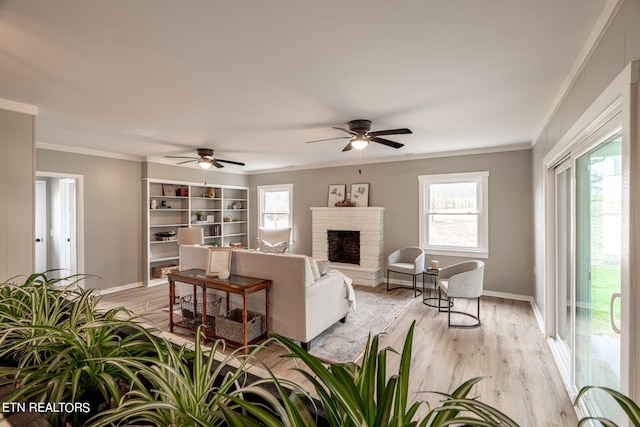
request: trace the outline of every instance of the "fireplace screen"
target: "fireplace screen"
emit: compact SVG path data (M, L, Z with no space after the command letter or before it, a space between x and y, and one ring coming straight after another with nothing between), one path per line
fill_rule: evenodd
M360 231L327 230L328 248L328 253L329 261L334 262L346 263L360 265Z

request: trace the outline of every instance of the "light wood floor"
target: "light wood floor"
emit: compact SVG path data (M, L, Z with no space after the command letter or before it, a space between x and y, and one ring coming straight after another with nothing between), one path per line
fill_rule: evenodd
M483 296L481 303L482 327L468 330L447 328L447 315L423 304L420 296L387 328L380 344L401 350L404 339L412 321L416 321L412 361L411 398L424 400L437 406L439 397L428 391L450 392L466 380L478 376L485 377L471 393L480 400L501 410L523 426L577 426L577 418L546 341L540 331L529 303ZM138 288L105 295L101 298L104 307L124 306L136 313L145 312L149 320L164 330L168 330L168 312L161 310L168 306L168 287L162 285L149 288ZM286 351L280 346L272 345L258 352L258 358L276 374L304 384L301 375L292 371L294 364L292 360L279 357ZM398 358L391 360L388 372L397 371ZM412 291L400 289L392 292L401 295L411 295ZM375 292L386 292L383 285L375 289L359 288ZM456 300L456 307L465 308L466 300ZM186 331L182 337L193 338Z

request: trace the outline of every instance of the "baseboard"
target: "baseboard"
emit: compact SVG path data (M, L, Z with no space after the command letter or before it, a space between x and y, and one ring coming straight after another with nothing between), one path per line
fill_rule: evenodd
M99 295L104 295L117 292L135 288L142 287L144 286L143 282L135 282L133 283L127 284L108 288L106 289L101 289L97 291L98 296Z
M529 302L532 308L535 317L541 332L544 334L544 322L543 317L532 296L512 293L501 292L499 291L483 290L482 296L485 296L513 300ZM397 286L404 286L411 289L413 285L411 281L407 280L391 279L389 281L390 285ZM421 290L422 284L421 278L417 281L417 285ZM386 280L382 283L386 286Z

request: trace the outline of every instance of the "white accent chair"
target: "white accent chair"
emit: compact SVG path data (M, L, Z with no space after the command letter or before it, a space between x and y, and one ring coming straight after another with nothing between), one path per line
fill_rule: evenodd
M484 263L482 261L474 260L472 261L467 261L451 265L440 270L438 278L439 289L445 293L448 303L444 307L440 307L439 311L448 313L448 327L471 328L480 326L480 300L483 290ZM477 299L477 315L465 312L452 310L453 298ZM451 324L451 313L459 314L470 317L476 321L471 324Z
M263 241L268 243L271 245L275 245L281 242L285 242L285 248L284 252L287 253L289 252L289 247L291 235L291 227L283 227L273 228L263 227L259 227L257 241L258 239L258 248L261 249L263 248Z
M402 288L401 286L389 288L389 277L391 272L410 275L412 276L412 283L414 291L414 297L419 295L423 292L417 289L417 275L423 275L423 289L424 287L424 274L425 253L422 248L415 246L410 246L408 247L400 248L389 255L387 262L387 291Z

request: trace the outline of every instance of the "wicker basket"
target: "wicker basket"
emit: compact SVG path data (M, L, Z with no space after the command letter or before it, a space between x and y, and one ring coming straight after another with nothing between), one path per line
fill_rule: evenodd
M152 277L155 278L164 278L170 273L178 270L178 266L175 264L169 264L167 265L157 266L152 268Z
M187 327L195 327L202 324L202 301L200 297L197 301L197 306L194 308L193 295L188 295L180 298L180 304L183 321L183 325ZM212 328L215 326L215 318L219 315L222 298L218 295L209 293L207 296L207 303L206 307L207 315L207 327ZM194 318L194 310L196 314Z
M233 309L225 316L217 316L215 328L216 335L222 338L239 343L243 343L243 326L242 322L243 314L243 309ZM251 341L265 333L264 316L259 313L247 311L247 342Z

